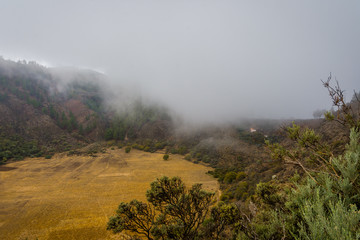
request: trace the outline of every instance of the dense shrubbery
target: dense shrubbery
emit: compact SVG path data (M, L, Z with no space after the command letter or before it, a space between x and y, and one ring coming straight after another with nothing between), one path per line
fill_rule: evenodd
M0 164L5 162L10 159L12 159L19 160L24 158L25 157L37 157L42 155L42 152L36 141L26 141L20 137L19 136L15 136L7 137L1 134L0 139Z
M125 153L130 153L131 149L131 148L132 147L128 146L126 147L125 148Z

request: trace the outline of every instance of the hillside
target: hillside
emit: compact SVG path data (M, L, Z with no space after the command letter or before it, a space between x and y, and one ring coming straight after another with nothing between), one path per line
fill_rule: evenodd
M147 106L140 101L131 104L124 110L120 112L114 107L105 103L105 96L112 95L112 92L106 92L106 76L93 71L68 68L46 68L34 62L16 62L0 59L0 144L2 149L0 158L3 162L9 159L20 159L26 156L35 156L46 155L50 156L56 152L71 150L92 142L105 139L123 140L127 137L131 139L140 137L165 138L172 119L162 110L155 107Z

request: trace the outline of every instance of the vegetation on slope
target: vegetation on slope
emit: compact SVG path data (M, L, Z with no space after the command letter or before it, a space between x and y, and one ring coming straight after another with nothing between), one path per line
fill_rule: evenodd
M254 194L235 204L220 202L221 209L228 209L221 212L216 206L210 211L210 205L207 205L210 218L203 221L200 227L195 229L196 234L185 236L183 232L159 231L163 235L158 235L157 220L162 219L165 226L171 222L152 211L151 219L147 219L147 239L229 239L233 238L242 239L360 239L360 233L360 132L359 128L360 120L360 112L354 109L360 102L348 104L343 99L342 90L338 87L332 88L327 81L324 85L329 89L330 95L338 109L336 120L349 131L349 142L343 148L336 139L324 139L312 129L301 127L295 124L285 129L292 144L287 146L277 143L267 142L273 157L282 163L296 166L301 175L295 173L291 179L275 179L257 184ZM124 225L124 219L128 222L139 217L139 212L131 211L130 219L124 217L124 211L120 210L121 206L127 204L123 203L119 208L117 216L109 221L108 227L118 232L125 230L136 232L138 228L131 228ZM231 184L235 181L238 187L246 188L241 181L246 174L234 171L223 173L218 170L213 174L224 174L223 181L227 184ZM174 196L172 203L180 201L185 198L181 195L171 194L179 191L178 186L168 186L164 187L160 185L156 191L166 198L167 194ZM183 230L184 224L179 219L172 230ZM177 209L176 205L165 206L162 211ZM221 229L217 234L213 235L209 229ZM327 117L330 121L335 119L334 115L327 113ZM153 185L161 183L162 179L158 179ZM205 209L200 209L194 206L195 210L205 211ZM141 214L148 216L146 212ZM139 223L144 222L140 218ZM155 190L151 189L148 194ZM147 199L151 203L152 199Z
M89 143L101 140L130 140L139 139L145 136L149 138L160 139L166 138L171 125L171 119L166 110L156 106L144 104L140 101L136 101L123 111L118 111L105 103L106 92L104 87L100 87L100 80L104 79L103 75L91 71L72 69L56 69L46 68L35 63L22 61L16 62L0 59L0 123L2 127L0 130L2 155L0 163L4 162L10 159L20 159L24 157L38 155L50 155L55 152L72 150ZM21 145L34 145L35 141L38 153L22 149ZM14 143L15 139L19 143Z

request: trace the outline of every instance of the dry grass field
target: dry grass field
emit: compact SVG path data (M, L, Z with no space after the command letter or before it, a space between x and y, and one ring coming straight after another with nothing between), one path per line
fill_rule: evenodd
M133 150L128 154L124 153L124 149L108 149L106 153L99 154L95 157L85 156L67 156L63 154L57 154L51 159L33 158L0 166L0 239L119 239L119 237L106 230L106 224L110 216L114 214L118 204L122 201L129 201L133 199L145 200L145 193L152 181L161 176L180 176L188 186L198 182L203 183L205 190L218 191L218 182L206 173L210 168L183 160L181 156L171 155L169 161L164 161L162 153L149 153Z

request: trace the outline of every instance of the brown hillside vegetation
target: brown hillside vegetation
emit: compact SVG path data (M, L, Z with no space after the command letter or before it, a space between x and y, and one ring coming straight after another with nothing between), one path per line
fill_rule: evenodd
M171 155L168 161L163 161L163 153L150 153L134 150L127 154L121 149L109 150L105 153L99 154L95 157L85 156L67 156L63 154L56 154L52 159L36 158L29 159L0 166L0 233L1 239L113 239L113 235L106 230L106 224L109 218L114 212L120 202L134 199L145 200L145 192L149 187L149 183L164 175L171 176L180 176L188 186L197 183L202 183L205 189L211 191L218 191L218 182L206 173L210 168L183 160L180 155Z

